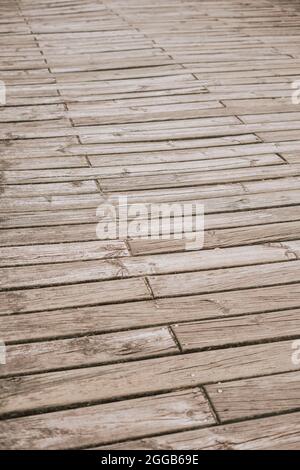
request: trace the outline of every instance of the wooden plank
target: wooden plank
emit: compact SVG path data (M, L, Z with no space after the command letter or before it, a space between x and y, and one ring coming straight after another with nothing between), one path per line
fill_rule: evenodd
M131 58L120 60L116 59L105 62L105 59L102 63L97 63L97 65L94 63L72 64L64 66L64 65L53 65L49 68L53 74L67 72L88 71L99 70L116 69L132 67L141 67L153 65L153 66L162 65L167 65L173 63L173 59L170 59L167 55L159 57L149 57ZM92 28L92 24L89 26Z
M232 246L254 244L259 243L290 240L300 237L300 222L270 224L258 226L239 227L231 229L225 229L206 231L204 237L204 248L208 249L217 248L223 248ZM182 240L141 240L137 239L127 241L132 254L136 256L180 251L188 249L184 235ZM189 233L188 236L190 239L197 234ZM0 238L1 241L1 233Z
M200 138L248 134L255 133L264 141L274 142L275 139L266 140L263 136L276 134L276 141L294 140L298 140L299 136L300 124L298 121L288 121L286 122L262 124L235 124L219 126L208 126L202 129L190 128L179 129L173 128L166 131L162 130L152 131L116 131L111 133L106 129L101 132L90 133L87 136L82 130L80 133L81 141L85 144L95 143L122 142L142 142L179 139L190 138Z
M178 324L183 322L218 318L278 310L290 308L294 309L300 306L300 284L281 285L281 286L242 290L193 296L132 302L121 304L115 304L47 311L40 313L23 314L3 316L1 320L1 327L2 337L6 343L37 340L115 331L132 328L141 328L148 326L166 325L172 323Z
M144 122L107 125L106 124L104 129L102 126L81 126L76 128L77 132L83 135L105 135L112 134L117 132L123 134L127 133L139 136L145 132L153 132L158 135L163 131L167 133L172 131L185 131L189 129L195 130L200 127L208 127L213 126L218 127L221 131L223 126L227 126L231 124L241 124L239 120L234 116L226 116L224 117L192 118L188 120L182 119L178 119L171 121L162 121ZM176 100L176 101L184 99L192 101L196 100L197 96L191 90L190 93L186 95L179 94L162 96L157 97L155 96L143 99L143 102L150 103L157 101L157 102L162 103ZM116 100L121 107L124 100ZM102 106L107 105L107 102L103 102ZM133 102L137 102L136 98ZM127 99L125 103L129 103ZM92 106L92 102L89 106Z
M119 444L114 444L98 448L102 450L155 450L159 449L182 450L281 450L298 450L300 443L300 427L299 423L300 413L296 413L278 416L238 423L201 430L197 430L161 436L152 437L148 439L130 441Z
M191 272L195 272L195 284L201 275L198 271L205 270L204 279L209 278L211 271L206 271L236 266L245 266L241 269L247 270L248 266L259 264L256 269L268 270L268 266L262 263L275 263L275 272L277 263L283 261L297 260L297 257L287 241L283 246L279 243L272 246L268 245L261 245L220 249L212 251L201 251L147 256L143 257L126 257L127 251L122 242L114 244L87 242L89 246L82 245L79 252L78 245L58 247L49 246L48 250L53 253L53 260L51 264L40 265L48 261L47 247L39 249L35 247L27 250L23 247L8 249L3 247L4 257L8 253L7 258L3 260L2 265L10 265L9 255L13 257L12 263L20 264L15 257L21 251L25 266L0 268L1 280L0 286L2 290L15 288L54 285L131 277L133 276L160 275L176 272L187 272L191 273L182 276L192 276ZM168 286L169 278L159 278L155 277L150 280L159 292ZM55 261L67 261L73 257L87 260L55 264ZM26 263L39 263L39 265L26 266ZM295 244L300 254L299 242ZM32 259L25 260L32 252ZM182 289L190 289L184 283ZM94 262L88 258L100 259ZM220 272L214 271L217 278ZM203 288L210 282L203 283ZM165 279L166 285L161 286ZM283 270L282 263L279 263Z
M288 190L295 190L300 188L300 177L296 176L292 177L280 178L271 180L240 182L223 183L212 185L190 186L182 188L165 188L149 189L141 191L137 190L127 191L122 191L121 194L127 197L130 202L141 203L177 202L190 201L201 199L206 199L215 197L219 197L239 195L247 195L259 193L269 193ZM118 196L113 194L107 196L110 200L115 201Z
M129 280L118 280L103 282L95 282L85 284L53 287L6 292L0 294L1 300L0 314L28 312L77 306L104 304L114 302L122 302L133 300L140 300L150 298L150 294L143 279L133 279Z
M212 160L204 162L205 161L173 162L154 164L144 164L125 167L112 166L106 167L101 167L101 177L104 178L113 175L123 176L124 174L129 175L158 175L172 173L181 173L201 170L206 171L217 169L218 170L233 168L253 167L269 165L281 165L285 162L277 155L261 155L256 157L252 156L250 157L246 156L241 158L237 157L234 159L228 158Z
M194 388L189 390L172 392L170 393L114 403L94 406L56 413L50 413L46 415L14 419L2 422L0 426L0 437L1 447L29 449L69 449L98 444L130 437L132 438L147 435L149 431L149 423L151 423L151 433L170 432L214 424L214 418L211 413L207 400L199 389ZM47 426L47 437L42 430ZM60 432L56 433L59 427Z
M75 137L63 138L47 139L10 140L4 142L0 142L0 146L1 156L4 158L22 158L26 159L30 158L58 156L59 157L68 155L68 148L78 142Z
M298 190L271 192L267 193L249 194L219 198L214 197L209 199L192 199L191 201L202 205L207 218L209 214L218 213L220 214L224 212L233 211L241 211L251 209L286 206L299 204L300 191ZM154 206L151 214L153 219L157 218L160 212L159 207ZM182 215L182 207L180 205L174 211L174 216L178 216ZM62 202L68 200L67 195L65 198L61 198ZM145 204L145 209L149 210L149 204Z
M299 379L300 372L297 371L292 373L251 379L220 384L207 386L206 389L220 418L222 422L261 416L275 414L292 411L300 408Z
M96 209L104 201L104 197L100 193L82 194L47 196L49 195L24 198L16 197L9 197L3 198L0 202L0 209L2 214L25 211L26 212L37 210L47 211L48 210L73 209L87 208L91 207Z
M29 227L52 226L60 226L68 224L81 224L92 223L97 224L99 220L96 215L95 207L88 209L54 210L27 212L1 213L0 219L2 228L15 227ZM287 221L299 220L300 209L299 205L294 206L290 205L292 203L287 202L281 207L267 208L254 210L236 211L220 214L207 214L205 218L207 229L214 229L228 227L247 226Z
M167 104L174 105L187 103L185 107L192 108L191 103L200 103L202 111L200 117L214 117L216 116L225 117L230 115L226 108L219 105L219 101L213 100L211 95L205 94L213 104L211 105L206 103L201 96L208 92L203 90L203 86L197 82L188 82L179 84L175 83L168 86L162 84L149 86L145 85L145 89L137 82L134 88L139 91L120 91L122 84L118 88L114 88L115 82L111 88L102 89L95 84L88 83L62 85L63 90L61 90L62 98L70 108L77 104L79 109L71 112L75 112L77 117L87 116L87 103L91 108L92 118L96 113L97 109L94 105L98 102L102 106L106 116L109 115L112 122L118 124L118 119L116 113L116 105L124 111L129 109L129 116L133 110L142 110L144 105L149 106ZM199 116L199 110L196 115L191 109L187 109L192 118ZM87 133L93 134L92 129ZM139 117L138 121L143 122ZM122 122L127 122L122 118ZM124 86L126 80L123 83Z
M30 245L49 243L78 242L92 241L96 240L95 223L88 224L88 223L81 224L39 227L39 229L28 227L29 228L5 229L0 230L0 246L7 246Z
M33 375L19 377L16 387L13 378L5 378L0 380L0 394L2 402L1 414L5 415L12 413L31 413L34 409L45 410L57 409L62 406L68 406L86 403L92 404L96 401L110 400L151 393L158 393L207 383L291 371L296 370L291 360L291 345L288 341L274 344L267 344L182 355L151 359L128 363L78 369L74 370ZM147 374L143 371L147 368Z
M296 111L287 113L282 113L276 114L278 113L264 114L255 114L239 116L239 119L246 123L261 123L265 124L267 122L279 122L283 119L286 122L290 120L296 120L300 118L300 113Z
M96 155L97 166L121 165L129 165L140 164L141 162L154 163L163 163L177 161L208 160L212 159L231 158L246 156L256 156L266 154L282 153L283 152L288 153L297 151L293 143L291 149L291 144L285 142L281 144L263 143L259 143L232 145L226 145L219 147L213 147L205 148L195 145L195 149L191 148L176 149L171 147L169 143L169 149L159 151L151 150L144 148L139 148L137 153L134 148L132 152L124 151L120 148L118 149L119 153L108 153L103 152L103 145L91 145L72 148L74 148L73 155L80 155L83 149L90 157ZM67 147L69 151L71 146Z
M1 335L8 349L8 363L1 369L0 390L1 409L0 447L45 449L90 447L194 449L203 448L299 448L298 388L294 386L300 368L292 362L292 343L298 336L300 299L299 280L300 162L300 114L292 101L293 85L300 72L300 11L293 0L270 5L267 1L239 6L235 2L155 3L108 1L104 4L74 1L22 0L17 6L9 1L0 6L0 32L4 47L0 55L1 79L5 81L7 102L1 114L0 148L1 160L0 246L2 290L0 294ZM95 212L100 203L118 204L118 196L127 196L129 204L202 203L205 209L205 241L203 250L194 250L180 240L107 239L104 233L97 238L96 228L105 228ZM182 231L176 213L172 230L177 237ZM169 232L168 219L162 218L162 231ZM141 232L146 233L146 226L141 219Z
M36 264L64 262L78 260L99 259L112 259L126 256L130 256L125 243L120 240L109 240L107 241L77 242L73 243L55 244L46 245L48 244L29 246L11 247L0 248L0 258L1 256L0 266L18 266Z
M294 221L258 225L254 226L240 227L205 231L204 248L208 249L220 247L226 247L251 244L298 239L300 238L299 221ZM97 237L95 230L95 224L81 224L40 227L38 231L34 228L6 229L0 230L0 246L36 245L46 243L78 242L95 241ZM131 240L127 240L133 255L152 254L163 252L181 251L187 249L186 243L183 237L183 240L141 240L135 239ZM71 187L69 192L73 191Z
M54 104L52 105L30 106L25 106L21 108L8 107L1 110L0 118L0 122L30 121L53 119L59 119L65 117L65 111L63 105L59 104Z
M96 70L88 72L77 72L62 73L58 75L59 88L62 92L65 98L69 99L80 94L89 95L117 95L128 94L128 98L134 98L137 91L141 93L159 91L162 95L164 91L179 90L181 94L185 94L185 90L193 89L194 93L207 91L206 87L199 82L190 72L180 68L180 74L177 73L178 66L174 62L167 64L151 64L150 61L144 71L136 66L124 71L121 66L118 71L107 68L106 71ZM81 108L76 105L69 108L73 110ZM168 73L160 73L166 69ZM143 55L143 50L138 52ZM97 42L91 37L91 41ZM108 73L111 77L109 80ZM133 38L134 42L137 39Z
M239 288L246 288L262 286L268 286L280 284L283 279L285 283L294 282L298 280L299 261L292 261L294 262L269 264L254 266L238 267L198 273L194 272L190 273L156 276L149 277L150 284L155 297L161 297L177 295L183 295L231 290Z
M74 83L82 82L119 79L142 78L170 76L183 75L187 75L180 65L173 63L173 64L153 66L138 68L123 69L100 71L78 72L56 74L56 79L58 84L67 83ZM132 41L140 41L140 36L138 37L132 37ZM92 37L91 41L94 46L97 41ZM114 47L110 37L111 47ZM42 45L44 41L40 40L40 44ZM80 45L83 41L79 41ZM172 88L172 83L169 84Z
M228 115L228 113L223 113L224 106L218 101L210 101L198 103L169 105L166 110L165 106L148 107L149 109L131 110L130 108L122 113L116 109L109 111L105 114L98 111L91 112L77 111L69 112L69 116L73 121L76 126L81 125L109 124L116 123L142 121L142 122L160 120L178 119L208 116L206 115L214 116L218 115L215 110L221 109L220 115Z
M174 326L174 331L183 351L187 351L229 346L244 344L248 344L291 337L298 338L300 335L300 318L299 320L300 309L291 310L253 315L248 315L236 318L230 318L198 322L184 323Z
M69 156L67 162L64 157L55 157L33 158L24 159L24 158L6 158L1 159L0 166L1 170L26 170L49 169L56 169L60 168L65 169L67 164L67 168L73 168L88 167L88 163L85 157L81 156Z
M74 134L70 125L69 121L66 119L57 119L55 120L34 121L26 122L2 123L0 133L0 138L6 140L31 138L42 137L48 137L55 136L55 131L59 134L61 130L67 131Z
M71 161L70 168L66 166L66 159L50 157L51 158L31 159L30 160L18 159L16 164L16 159L8 159L3 162L4 177L8 183L49 181L57 178L62 181L71 180L106 178L119 178L124 176L144 178L150 176L160 177L162 175L181 175L187 173L189 176L193 170L197 175L201 171L217 171L242 168L254 168L263 166L277 165L281 165L285 166L283 159L276 155L265 155L256 157L251 156L211 160L208 162L200 161L148 164L128 166L107 166L99 168L89 168L86 158L80 157L69 157ZM56 167L61 170L55 171ZM79 169L84 166L86 169ZM47 171L48 167L52 171ZM79 158L80 163L77 164ZM33 164L29 161L33 160Z
M299 131L295 130L285 130L287 131L261 132L257 133L258 136L265 142L289 141L298 140L299 136Z
M90 193L92 194L60 195L53 195L52 197L42 196L24 198L8 197L4 199L0 203L1 212L4 217L12 212L49 211L57 209L62 210L88 208L93 208L96 216L96 208L104 202L110 203L114 206L119 200L109 199L99 193ZM192 199L190 203L204 208L206 214L220 213L245 210L297 205L299 204L300 190L295 190L253 194L246 195L232 196L222 198L198 199ZM148 203L144 203L144 210L152 213L153 220L161 216L161 209L159 205L153 205L153 207ZM173 216L182 216L182 203L175 205ZM148 226L148 220L141 218L141 234ZM128 221L133 220L133 216L128 217ZM99 216L97 221L101 222ZM145 221L143 227L143 220Z
M49 195L54 196L60 195L81 194L86 194L97 193L99 190L96 181L90 180L86 181L82 180L80 181L70 182L37 184L11 185L0 186L2 197L23 197L25 198ZM0 233L0 239L1 237L1 232Z
M97 335L35 343L16 345L9 345L6 350L7 360L6 364L1 368L0 376L4 377L8 376L19 375L63 369L72 368L110 363L148 357L162 356L179 352L179 350L168 328L155 328L157 329L136 330L125 332L115 333L104 335Z
M213 184L233 182L238 182L265 179L279 178L293 176L298 176L300 173L300 165L295 164L293 165L279 165L262 167L239 169L224 170L220 171L217 170L187 173L182 174L178 173L162 175L132 176L120 178L104 178L100 179L100 183L103 190L108 191L124 191L140 189L161 188L175 187L194 186L204 184ZM14 177L13 171L10 175L8 171L6 177L10 182L10 176ZM22 179L23 182L31 182L30 179Z
M282 153L282 157L289 163L291 164L295 164L299 162L299 153Z

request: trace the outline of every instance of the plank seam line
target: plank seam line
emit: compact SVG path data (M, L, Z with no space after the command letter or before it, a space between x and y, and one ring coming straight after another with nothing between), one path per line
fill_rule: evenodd
M182 353L184 352L181 345L180 341L176 334L172 325L168 325L168 329L171 336L180 353Z
M276 153L276 155L280 157L282 159L285 164L290 164L288 160L280 153Z
M201 386L203 387L199 387L201 391L206 399L209 406L211 412L214 418L217 425L219 425L221 424L221 420L216 408L214 405L213 401L210 396L205 386Z
M148 278L148 276L144 276L142 279L144 280L146 287L150 295L152 300L155 300L155 296L153 291L152 288L152 287Z

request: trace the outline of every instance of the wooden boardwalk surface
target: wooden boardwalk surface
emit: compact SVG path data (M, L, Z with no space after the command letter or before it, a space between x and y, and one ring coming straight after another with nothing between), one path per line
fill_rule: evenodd
M0 0L0 79L6 84L7 102L0 109L1 228L0 233L0 339L6 343L7 363L0 366L0 449L300 449L300 326L300 105L292 101L293 83L300 80L300 3L294 0ZM205 209L205 249L187 250L184 241L98 240L96 207L116 196L127 196L131 202L150 203L201 201Z

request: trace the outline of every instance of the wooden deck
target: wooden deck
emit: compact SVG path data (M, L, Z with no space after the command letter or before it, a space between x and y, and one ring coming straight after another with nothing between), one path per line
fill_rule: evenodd
M295 341L300 339L300 105L292 102L292 83L300 78L300 2L296 0L0 0L0 78L7 86L7 104L0 109L1 220L0 243L1 248L0 339L7 345L7 365L0 365L0 448L5 449L300 449L300 358ZM96 207L119 194L142 203L201 201L205 208L205 249L190 252L183 241L98 240Z

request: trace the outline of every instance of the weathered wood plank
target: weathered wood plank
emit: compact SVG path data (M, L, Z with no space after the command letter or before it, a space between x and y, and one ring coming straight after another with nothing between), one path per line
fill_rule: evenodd
M300 372L297 371L292 373L251 379L207 386L206 389L222 422L253 417L255 416L281 413L295 410L300 408L299 377L300 377Z
M8 107L1 110L0 118L0 122L30 121L53 119L59 119L65 117L65 111L63 105L59 104L53 105L29 106L25 106L21 108Z
M105 129L100 132L87 135L82 131L80 133L81 141L86 144L92 143L125 142L140 142L167 140L190 138L198 138L248 134L255 133L264 141L275 142L273 141L298 140L300 128L300 123L296 121L287 121L287 122L263 124L264 123L254 124L236 124L212 126L208 126L200 129L191 127L182 129L175 128L166 130L146 131L122 130L109 133L109 130ZM265 136L270 135L271 137L275 133L276 139L272 139L266 140Z
M19 0L18 5L7 1L0 9L0 33L4 47L0 55L1 79L5 81L7 102L1 113L0 147L1 163L0 245L2 290L0 294L1 335L8 348L8 361L0 381L1 417L0 434L1 448L44 449L90 447L194 449L299 448L297 367L292 361L292 341L298 336L300 299L299 259L300 183L300 112L291 99L300 69L300 11L293 0L272 4L254 0L249 4L202 2L155 2L149 7L145 0L93 2ZM103 202L117 204L119 195L127 196L130 204L201 202L205 208L205 249L193 251L181 240L153 241L97 238L97 206ZM216 425L207 400L208 395L225 425ZM175 216L173 232L180 232L179 218ZM163 233L168 231L168 220L163 218Z
M69 156L66 162L66 158L60 157L29 158L28 159L20 158L6 158L1 159L0 166L1 170L27 170L48 169L67 168L65 167L71 168L88 167L88 163L85 157L81 156Z
M78 260L99 259L111 259L128 256L129 253L125 243L120 240L110 240L108 241L103 241L81 242L47 245L47 244L31 246L11 247L0 248L0 266L18 266L34 264L65 262Z
M300 412L296 413L255 420L205 429L154 437L147 439L124 442L124 443L101 447L101 449L120 450L155 450L160 449L183 450L298 450L300 445Z
M300 222L296 222L278 223L263 225L243 227L239 227L231 229L209 230L204 233L204 248L207 249L228 247L232 246L253 244L278 241L282 242L287 240L291 240L295 237L300 238ZM188 249L184 235L182 240L129 240L128 243L132 254L136 256L181 251ZM192 233L187 234L190 240L193 236ZM1 232L0 239L1 241Z
M203 276L206 280L203 284L203 288L209 284L210 275L213 271L206 271L235 266L245 266L241 268L246 271L248 266L259 264L256 269L268 270L269 266L262 263L275 263L274 268L276 273L276 263L283 261L297 260L297 256L287 241L282 247L280 243L272 245L260 245L221 249L210 251L202 251L157 255L151 255L143 257L129 257L123 242L113 244L92 242L85 248L86 244L82 244L79 249L78 244L60 247L49 246L48 251L53 252L53 260L51 264L39 264L48 261L47 247L38 249L35 247L27 251L32 253L32 260L28 259L26 263L26 250L24 247L8 249L3 247L4 254L9 251L7 258L3 260L2 265L10 265L9 254L13 256L12 263L20 264L15 257L20 251L25 265L31 262L39 265L0 268L0 275L1 279L0 286L1 290L15 288L55 285L122 278L137 276L163 275L167 273L190 272L182 276L192 277L191 273L195 272L195 284L201 275L199 271L204 270ZM171 278L156 278L150 278L150 283L155 286L154 292L167 289ZM67 262L72 256L87 260ZM183 283L182 289L188 289L191 283ZM294 245L300 254L299 242ZM222 272L214 271L216 277ZM89 258L100 259L97 261L89 260ZM63 263L54 264L58 261L67 261ZM297 266L300 262L294 261ZM284 270L281 262L280 267ZM225 289L227 284L225 279Z
M264 167L268 165L281 166L286 170L283 160L278 155L265 155L257 157L244 157L232 159L231 158L212 160L205 162L201 161L165 163L127 166L109 166L98 168L72 168L72 166L83 167L88 167L87 160L83 158L78 165L72 163L72 156L70 168L66 167L66 160L54 158L40 158L35 168L29 171L26 166L30 167L30 160L25 162L21 159L19 159L20 172L18 166L15 172L14 167L15 159L10 165L10 159L6 160L3 165L4 169L3 175L8 183L27 183L43 181L61 181L102 178L103 180L107 178L114 178L114 182L127 175L131 178L140 178L144 179L155 176L158 180L163 179L163 175L169 175L173 178L188 174L189 177L192 171L199 175L200 172L213 171L221 171L230 169ZM107 184L102 183L107 189ZM55 170L55 168L62 168L59 170Z
M89 223L82 223L82 224L50 226L39 227L38 230L34 227L4 229L0 230L0 246L36 245L47 243L82 242L95 241L97 238L95 228L95 223L87 224ZM72 189L72 182L71 184L71 191Z
M155 393L203 384L275 373L293 371L295 367L291 360L291 345L289 341L273 344L267 344L215 351L204 352L151 359L129 363L86 368L74 370L19 377L17 383L11 378L0 379L0 395L2 402L1 411L2 415L10 413L29 413L35 409L50 409L55 407L75 405L81 403L91 403L95 401L110 400L150 393ZM145 367L148 373L145 376Z
M0 440L2 448L33 449L69 449L93 445L126 438L132 438L147 435L149 431L149 423L151 423L151 433L170 432L214 424L214 419L210 411L207 401L199 389L195 388L189 390L172 392L166 394L95 406L39 416L20 418L14 420L2 421L0 428ZM47 426L47 437L42 430Z
M59 157L68 155L68 150L72 145L76 145L77 141L75 137L59 137L52 139L36 139L14 140L9 140L4 142L0 142L0 150L2 158L22 158L26 159L30 158L58 156Z
M150 294L143 279L132 279L130 280L118 280L103 282L96 282L84 284L25 290L7 292L0 294L1 300L0 314L29 312L52 309L72 307L78 307L86 305L93 305L134 300L140 300L150 298Z
M179 350L168 328L155 328L157 329L136 330L125 332L102 335L96 335L44 342L7 346L6 353L7 361L0 371L1 377L63 369L72 368L110 363L154 356L162 356L179 352Z
M239 267L233 268L214 270L206 272L194 272L190 273L155 276L148 277L150 284L155 297L161 297L177 295L183 295L221 291L262 286L269 286L279 284L283 281L287 283L292 282L297 282L299 278L299 261L292 261L285 263L266 264L264 265Z
M249 315L236 318L230 318L198 322L184 323L172 326L183 351L189 351L199 349L204 349L267 341L291 337L296 338L300 336L300 310L296 309L255 315Z
M104 178L100 179L100 183L103 190L108 191L124 191L140 189L163 188L193 186L204 184L212 184L258 180L287 177L292 176L299 176L300 172L300 164L292 165L278 165L252 168L223 170L219 171L217 170L187 173L180 174L180 173L156 175L138 176L125 176L122 178ZM34 178L28 180L23 178L21 181L26 182L31 182ZM9 171L6 178L10 181L9 176ZM10 176L14 177L13 171Z
M243 227L262 224L289 221L300 220L300 205L292 206L290 202L285 200L283 207L275 207L253 210L248 210L247 206L245 211L236 211L230 212L229 208L227 213L206 214L205 223L207 229L212 229L241 226ZM62 226L68 224L81 224L92 223L96 224L100 221L96 214L95 207L88 209L66 210L54 210L27 212L1 213L0 218L1 224L3 228L14 227ZM234 210L234 206L230 210Z
M82 180L80 181L70 182L37 184L13 185L0 185L2 197L21 197L21 198L42 196L49 195L53 196L58 195L83 194L88 194L100 192L96 182L97 181L89 180L86 181ZM0 239L1 237L1 233L0 231Z
M166 325L172 323L178 324L183 322L219 318L264 312L271 312L275 310L294 309L300 306L300 284L290 284L256 289L238 290L227 292L162 299L115 304L47 311L40 313L23 314L3 316L1 320L1 334L6 343L21 341L37 340L58 337L63 337L115 331L132 328L141 328L148 326Z

